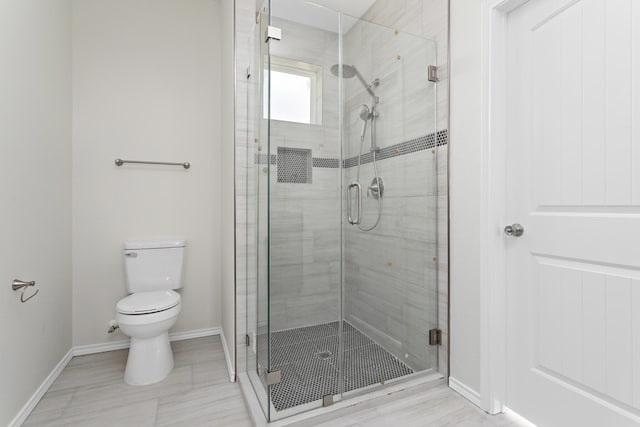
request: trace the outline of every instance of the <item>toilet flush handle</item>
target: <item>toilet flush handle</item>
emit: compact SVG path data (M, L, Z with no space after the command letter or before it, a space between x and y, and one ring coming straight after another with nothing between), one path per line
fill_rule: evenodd
M138 256L139 255L135 252L127 252L126 251L125 256L134 258Z

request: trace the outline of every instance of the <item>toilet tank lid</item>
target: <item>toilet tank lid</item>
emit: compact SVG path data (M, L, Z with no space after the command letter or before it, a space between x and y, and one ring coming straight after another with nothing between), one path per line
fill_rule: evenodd
M166 240L164 241L129 241L125 242L124 247L125 250L140 249L148 249L171 248L178 248L186 246L186 240Z

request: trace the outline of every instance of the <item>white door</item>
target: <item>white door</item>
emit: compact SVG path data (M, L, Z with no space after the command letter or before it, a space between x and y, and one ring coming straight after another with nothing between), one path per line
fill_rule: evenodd
M507 405L539 426L628 426L640 424L640 0L531 0L508 15L508 145L507 220L524 225L524 235L507 238L508 310L508 378Z

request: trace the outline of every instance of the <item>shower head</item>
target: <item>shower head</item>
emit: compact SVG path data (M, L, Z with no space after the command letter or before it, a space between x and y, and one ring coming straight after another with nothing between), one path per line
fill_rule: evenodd
M351 78L355 76L358 72L356 68L354 66L343 64L342 67L342 77L345 78ZM330 70L333 75L337 77L339 76L339 72L340 66L339 64L334 64L331 68Z
M342 78L350 78L357 77L366 90L374 99L377 104L378 98L372 88L379 86L379 79L375 79L371 84L368 84L360 73L354 65L342 64ZM339 72L341 67L340 64L335 64L331 66L330 71L334 76L339 77Z

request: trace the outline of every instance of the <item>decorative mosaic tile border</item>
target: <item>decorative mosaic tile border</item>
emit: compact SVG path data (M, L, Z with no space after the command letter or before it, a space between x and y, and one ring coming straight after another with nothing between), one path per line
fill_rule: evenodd
M444 129L424 136L383 148L377 153L376 160L382 160L425 150L431 149L448 144L448 130ZM316 168L337 168L341 165L339 159L333 158L312 158L312 166ZM259 164L267 164L269 158L272 165L277 165L277 155L254 154L254 163ZM343 160L343 168L348 168L357 166L358 162L358 155L347 159ZM373 162L373 153L367 152L361 156L360 161L362 165Z
M432 133L424 136L383 148L376 155L377 160L381 160L420 151L431 149L437 146L442 146L448 143L448 130L441 130L436 133ZM343 161L343 167L346 168L357 166L358 162L358 156L354 156ZM371 163L373 160L373 152L367 152L360 157L361 164Z
M322 168L338 168L340 164L339 159L333 158L313 158L313 167Z

